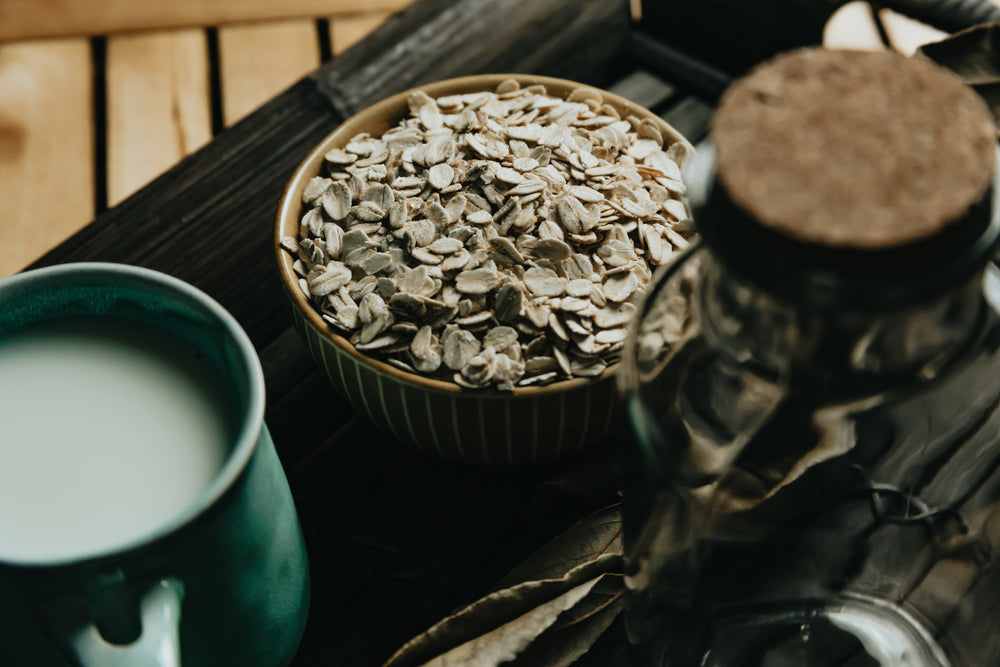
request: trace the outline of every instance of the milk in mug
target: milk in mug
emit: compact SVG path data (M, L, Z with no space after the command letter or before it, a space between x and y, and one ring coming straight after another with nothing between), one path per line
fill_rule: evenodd
M219 472L236 435L230 395L217 371L191 344L137 321L111 317L86 317L40 322L0 338L0 562L57 560L86 556L123 547L173 523L193 507Z

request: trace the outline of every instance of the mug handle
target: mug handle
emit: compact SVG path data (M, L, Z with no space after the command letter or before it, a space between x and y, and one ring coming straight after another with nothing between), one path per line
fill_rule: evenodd
M103 639L95 626L91 623L77 630L67 638L67 645L82 667L180 667L179 623L184 591L182 581L170 578L158 581L143 596L140 602L140 613L142 625L141 636L134 642L127 645L114 645Z

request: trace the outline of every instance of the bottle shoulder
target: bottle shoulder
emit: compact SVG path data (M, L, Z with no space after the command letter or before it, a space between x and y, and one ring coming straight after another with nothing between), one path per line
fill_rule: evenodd
M669 442L668 448L703 452L693 474L711 476L710 469L726 465L730 452L741 451L750 441L771 440L791 428L797 436L767 456L792 456L840 442L875 433L892 432L891 438L947 438L949 432L965 428L995 409L1000 392L1000 270L991 265L967 297L928 312L911 326L879 327L852 340L855 349L826 341L827 347L842 355L841 364L802 369L802 360L789 353L795 335L773 329L784 321L778 316L758 332L769 337L771 356L763 358L751 349L761 341L748 343L739 326L739 319L720 321L707 312L718 305L698 296L702 265L673 287L672 296L646 319L645 335L656 342L642 352L647 358L625 388L633 423L651 450ZM903 367L904 372L885 373L877 357L883 349L897 355L901 346L922 363ZM867 366L848 370L853 381L835 388L820 376L825 372L845 372L845 365L862 360ZM927 355L922 348L939 346L947 340L939 355ZM657 334L661 326L670 326L671 336ZM785 326L793 326L793 318L784 318ZM943 336L935 328L952 329Z

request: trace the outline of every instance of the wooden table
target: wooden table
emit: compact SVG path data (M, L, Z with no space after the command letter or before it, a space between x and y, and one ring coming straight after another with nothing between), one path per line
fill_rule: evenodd
M355 48L294 85L44 256L35 266L85 260L124 262L162 270L200 287L231 311L247 330L263 361L268 393L267 421L292 486L309 550L313 584L310 620L295 666L378 666L405 641L458 607L477 599L517 563L584 514L619 499L612 443L589 459L524 469L473 468L430 458L404 448L357 416L320 375L294 332L277 276L272 243L272 223L284 183L309 150L352 113L392 93L425 82L475 72L534 72L572 79L610 89L657 112L695 142L705 134L714 99L727 83L728 74L670 49L666 22L631 23L627 0L536 0L520 3L485 0L421 0L400 13Z
M177 0L143 3L124 0L61 0L57 3L31 0L0 0L0 238L0 276L13 273L125 198L291 84L348 49L411 0L283 0L279 3L248 0ZM46 224L37 224L40 209L47 213Z
M412 0L283 0L279 3L256 0L172 0L168 3L137 3L127 0L62 0L57 4L29 0L0 0L0 239L0 277L15 272L118 203L295 81L341 54ZM836 11L824 28L824 44L869 48L883 47L870 6L857 0ZM894 47L906 52L942 33L883 8L877 12ZM630 0L634 16L642 3ZM37 223L43 209L46 223Z

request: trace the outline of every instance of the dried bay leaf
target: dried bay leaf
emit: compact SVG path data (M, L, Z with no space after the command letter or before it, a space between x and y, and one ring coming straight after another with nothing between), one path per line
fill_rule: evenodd
M497 667L502 664L508 664L533 643L533 641L556 622L564 611L570 609L587 595L603 577L598 577L572 588L553 600L534 608L522 616L498 628L492 632L461 645L426 663L422 667Z
M383 667L445 667L449 665L495 665L502 664L521 665L521 654L528 665L568 665L589 649L620 613L623 588L620 504L592 513L558 536L509 573L489 594L436 624L398 650Z
M610 555L621 557L623 553L621 526L621 504L616 504L597 511L582 519L537 551L498 582L493 591L512 586L519 582L563 577L574 568L602 557Z
M607 574L602 576L585 598L562 614L551 630L567 630L579 625L587 623L596 616L602 616L609 610L620 611L624 602L624 574Z
M572 609L565 612L551 629L544 633L511 663L509 667L568 667L575 664L589 652L594 645L607 631L619 616L624 606L623 585L620 576L607 575L598 582L584 600ZM602 605L592 608L591 613L576 619L571 623L564 623L564 618L573 615L579 607L584 606L592 597L606 601ZM611 597L606 597L598 591L602 588L618 588L618 594ZM601 663L602 667L625 663L617 661Z
M382 667L416 667L459 646L485 636L502 627L561 597L568 591L589 583L593 584L608 571L620 571L620 556L607 554L572 569L561 578L524 582L492 593L439 622L422 634L409 641L386 662ZM527 622L540 633L544 629L536 624L538 617L531 617ZM572 596L575 603L585 596ZM555 622L554 618L545 627Z

